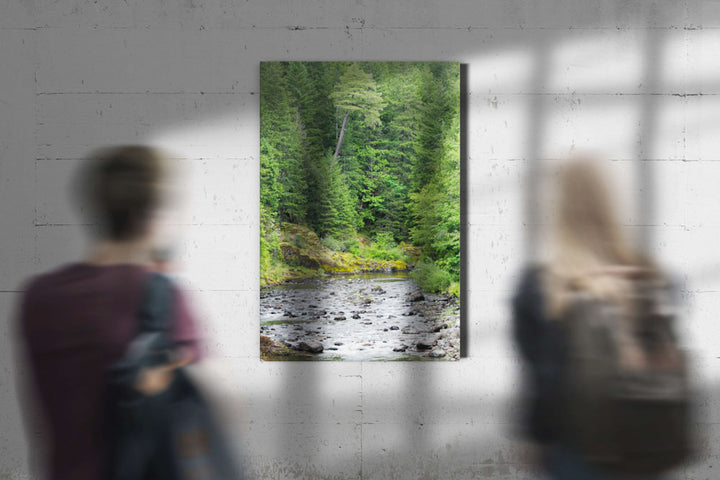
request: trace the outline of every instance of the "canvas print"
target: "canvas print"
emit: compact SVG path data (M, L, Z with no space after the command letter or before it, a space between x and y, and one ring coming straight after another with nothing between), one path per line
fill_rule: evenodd
M461 232L460 209L460 65L456 62L262 62L260 68L260 357L264 360L389 361L402 360L456 361L460 355L460 254Z

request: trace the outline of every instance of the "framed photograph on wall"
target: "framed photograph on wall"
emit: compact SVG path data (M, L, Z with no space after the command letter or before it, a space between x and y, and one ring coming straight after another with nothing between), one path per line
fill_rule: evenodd
M261 62L260 73L260 357L265 360L326 360L345 361L456 360L460 355L460 269L461 265L460 174L460 64L456 62Z

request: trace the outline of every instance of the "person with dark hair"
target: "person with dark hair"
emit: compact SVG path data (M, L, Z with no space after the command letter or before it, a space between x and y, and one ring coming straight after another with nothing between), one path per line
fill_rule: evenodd
M95 151L80 171L76 190L95 233L94 242L86 258L32 278L25 284L18 310L17 329L29 368L29 386L37 398L38 411L26 412L30 416L38 415L48 431L43 469L50 480L97 480L105 477L107 464L107 438L104 421L107 370L112 364L122 357L138 330L138 311L149 279L154 269L157 214L166 198L168 174L165 156L155 149L143 146L122 146ZM173 360L170 364L145 369L138 377L136 388L145 395L154 395L164 390L171 382L171 369L200 358L200 346L194 318L181 291L175 286L171 335L174 343Z

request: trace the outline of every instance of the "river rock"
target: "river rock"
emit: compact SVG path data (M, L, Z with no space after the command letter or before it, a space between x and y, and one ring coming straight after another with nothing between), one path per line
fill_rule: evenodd
M395 352L404 352L407 350L408 346L406 345L399 345L401 346L394 347L393 350Z
M409 300L411 302L417 302L425 300L425 298L423 294L419 292L417 292L410 295Z
M346 320L346 317L343 315L339 315L341 316L337 316L333 319L336 321L342 321Z
M446 356L446 352L442 349L435 349L430 352L429 356L433 358L440 358Z
M312 353L321 353L324 349L322 343L315 341L299 342L298 349L302 351L306 351Z
M352 318L355 319L359 319L362 317L358 314L356 313L352 315Z
M390 327L390 330L399 330L399 327L396 325L394 325Z
M345 344L342 342L334 342L335 347L336 346L341 346Z
M427 337L427 338L422 339L417 342L416 347L419 350L429 350L434 346L437 344L437 340L435 338L431 337Z

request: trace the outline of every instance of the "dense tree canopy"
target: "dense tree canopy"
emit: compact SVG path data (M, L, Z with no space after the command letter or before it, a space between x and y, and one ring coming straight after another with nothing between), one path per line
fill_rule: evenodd
M344 240L360 236L386 245L388 241L411 243L422 251L421 262L438 268L454 282L459 278L460 213L459 96L459 67L458 63L420 62L265 62L261 64L261 252L263 268L275 257L281 259L276 243L283 221L306 225L322 238Z

